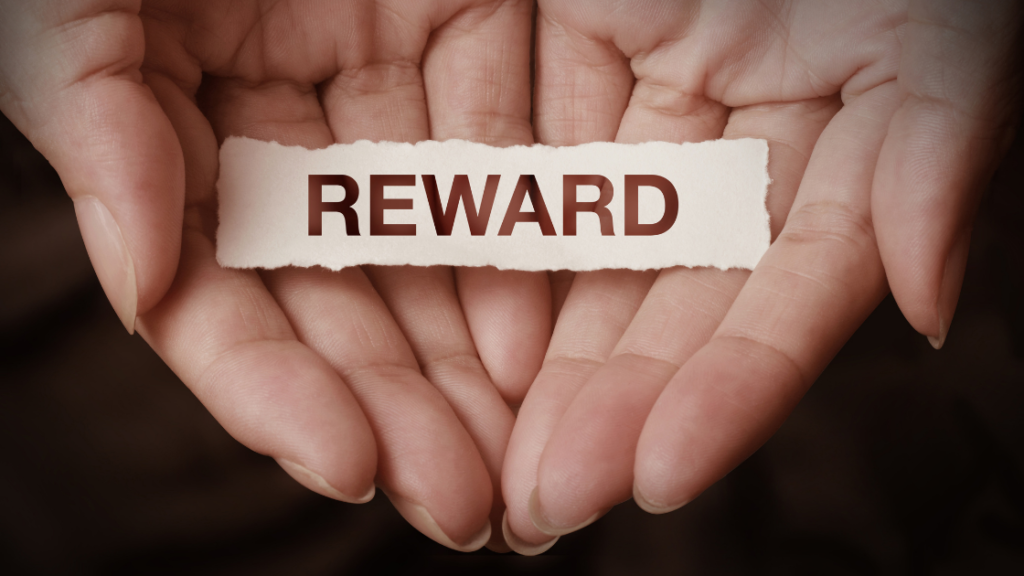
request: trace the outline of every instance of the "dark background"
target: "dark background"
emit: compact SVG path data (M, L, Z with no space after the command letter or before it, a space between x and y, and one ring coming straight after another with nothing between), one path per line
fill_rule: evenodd
M5 573L190 574L443 574L473 572L501 574L1024 574L1024 272L1024 142L1019 138L985 197L975 232L964 290L946 347L938 353L906 323L892 299L887 299L848 343L775 437L744 464L684 509L661 517L648 515L629 502L582 532L565 537L549 553L535 559L482 551L468 556L448 551L409 528L382 495L363 507L335 502L302 489L267 458L254 454L230 438L140 338L127 335L103 295L78 234L73 207L53 170L4 117L0 116L0 571Z

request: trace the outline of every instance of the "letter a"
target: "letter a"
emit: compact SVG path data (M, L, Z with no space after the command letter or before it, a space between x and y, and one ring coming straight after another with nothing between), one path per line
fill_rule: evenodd
M499 236L510 236L517 222L537 222L543 235L548 236L555 235L556 233L534 175L521 175L514 191L499 231ZM522 205L528 193L535 212L521 212Z

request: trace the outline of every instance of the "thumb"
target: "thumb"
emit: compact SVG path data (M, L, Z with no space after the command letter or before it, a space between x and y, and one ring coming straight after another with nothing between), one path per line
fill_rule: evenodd
M4 3L0 8L0 108L54 166L74 203L82 236L98 278L110 302L129 332L133 332L136 317L156 304L169 287L178 263L184 195L184 161L174 129L147 86L143 85L140 71L145 47L138 2L45 0L33 2Z
M984 188L1011 142L1020 98L1021 44L1024 21L1024 6L1017 0L990 0L969 3L956 0L911 0L898 77L902 104L892 121L876 170L872 201L872 215L880 251L893 295L909 322L937 348L943 345L954 313L964 275L973 219Z

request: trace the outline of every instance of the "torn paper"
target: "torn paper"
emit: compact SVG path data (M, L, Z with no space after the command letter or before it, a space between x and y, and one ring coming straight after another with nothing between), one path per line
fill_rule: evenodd
M770 228L766 207L768 146L765 140L748 139L679 144L656 142L635 145L595 143L572 147L525 146L498 148L464 141L426 142L415 144L358 142L314 151L244 138L228 138L220 151L218 261L222 266L236 268L270 268L318 265L333 269L364 264L494 266L503 269L533 270L656 269L679 265L753 269L770 244Z

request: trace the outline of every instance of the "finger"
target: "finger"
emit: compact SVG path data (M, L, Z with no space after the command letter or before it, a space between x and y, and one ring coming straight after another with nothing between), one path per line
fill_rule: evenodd
M530 518L530 501L537 482L537 465L548 438L579 388L606 360L635 313L655 276L654 271L639 274L646 284L635 283L634 272L628 282L623 282L624 271L606 270L577 275L555 329L542 369L522 405L509 444L502 481L503 494L508 508L504 524L506 540L515 551L530 555L539 554L554 544L552 536L536 529Z
M533 137L530 115L530 71L529 66L532 4L521 0L479 2L445 22L431 33L431 39L423 58L423 76L430 123L431 138L436 140L467 139L495 146L512 146L532 143Z
M777 428L820 371L885 294L885 280L870 224L870 188L873 171L896 101L896 88L891 81L858 96L846 95L849 104L840 111L824 131L811 158L786 226L750 277L711 340L683 365L657 400L643 428L636 451L634 498L646 511L663 512L685 504L754 451Z
M457 299L452 267L368 267L367 272L410 344L420 370L448 402L478 449L491 479L485 483L492 492L490 546L503 550L500 523L503 508L500 490L501 467L515 418L512 412L492 383L478 356Z
M182 262L172 288L158 306L138 319L139 332L232 436L255 451L272 456L299 482L322 495L350 502L365 502L373 497L376 451L371 428L349 390L331 367L306 346L298 342L287 321L254 272L222 269L217 265L213 244L199 229L198 212L192 211L183 239Z
M502 271L491 267L469 268L462 267L455 269L458 297L478 355L490 379L507 405L517 410L539 371L550 338L552 323L551 287L545 272Z
M1019 74L1024 8L1019 2L997 0L978 4L948 1L911 3L899 76L901 107L894 116L879 162L872 199L872 215L876 223L879 247L894 297L910 323L938 349L945 341L962 285L974 215L983 190L1013 138L1014 118L1019 115L1021 90Z
M628 60L613 44L590 38L552 17L548 12L549 2L539 7L537 24L534 129L538 142L553 146L573 145L596 141L613 141L629 101L634 79Z
M529 67L532 3L516 0L503 2L488 2L461 13L433 32L424 58L423 71L432 140L463 139L499 146L532 144L533 138L530 117L530 71ZM550 334L550 288L544 272L500 271L490 266L456 269L458 297L477 352L492 381L508 404L518 407L540 367Z
M438 542L455 549L469 551L483 546L490 539L491 482L473 441L441 394L423 375L398 325L361 270L354 268L333 272L320 269L278 270L262 274L265 281L290 318L301 340L307 343L331 364L353 391L367 415L378 443L378 482L398 510L415 527Z
M254 272L221 269L215 261L212 240L216 223L214 185L217 172L217 140L212 126L195 104L195 85L181 79L201 75L197 63L179 45L159 45L162 29L153 22L146 35L155 44L143 68L146 81L167 114L181 142L186 167L186 228L183 256L173 289L153 312L140 317L140 332L235 437L255 450L274 456L286 471L305 486L324 495L352 502L364 502L373 497L377 456L372 431L354 396L327 363L298 341L284 315ZM291 105L289 111L302 109Z
M554 146L570 146L585 142L616 139L630 102L634 81L629 59L613 42L607 41L581 11L563 11L565 4L549 3L540 6L537 29L537 76L535 129L541 142ZM550 535L540 531L530 521L530 496L536 487L539 459L552 430L578 389L599 365L589 362L552 363L554 339L545 365L520 410L506 460L504 499L509 507L503 529L511 546L520 553L537 554L555 544ZM575 274L563 305L558 302L556 335L565 322L579 323L586 319L591 324L578 326L588 335L564 343L565 358L589 358L593 348L603 352L596 357L602 363L652 281L652 273L616 272ZM608 311L593 310L594 302L606 302Z
M575 276L575 272L567 270L561 270L557 271L552 271L548 273L551 290L551 325L554 326L558 318Z
M427 14L422 5L394 7L389 14L403 13L402 23L417 41L383 41L377 48L373 62L346 71L346 66L323 93L326 112L336 140L346 142L362 139L418 142L429 137L464 137L496 142L504 138L523 138L525 126L506 105L507 98L494 99L488 92L498 85L492 59L475 60L465 56L465 45L479 41L470 33L477 27L485 28L493 40L500 37L494 26L516 26L514 5L494 2L464 3ZM462 311L450 268L369 267L365 269L406 337L422 371L450 405L477 446L491 480L483 482L496 496L501 464L514 417L484 370ZM500 498L491 498L491 547L502 547L497 525L501 509ZM453 93L455 88L438 82L439 76L448 73L459 74L461 92ZM421 58L424 74L431 73L430 94L419 67L407 65ZM488 122L486 115L494 112L501 121ZM372 122L358 122L355 116L370 116ZM481 86L484 98L473 89ZM495 41L499 56L503 46ZM427 112L438 112L436 121Z
M728 139L759 138L767 140L769 145L769 169L770 182L766 202L770 218L772 241L776 239L784 227L792 207L812 153L824 129L842 107L841 97L836 95L827 97L791 102L759 104L733 109L723 136Z
M666 384L689 357L708 341L750 274L744 270L693 269L680 267L662 271L626 333L616 346L609 361L594 374L576 396L545 447L538 471L538 514L548 522L548 531L559 532L570 530L632 496L634 456L643 423ZM837 97L811 101L752 106L733 110L723 135L727 138L767 138L771 150L769 204L774 207L772 228L779 227L794 198L809 157L819 135L840 105Z
M150 90L143 84L140 69L144 54L144 34L137 7L120 2L50 2L16 3L5 7L0 26L0 108L55 167L74 203L82 235L99 281L125 327L133 333L137 315L148 311L158 302L171 284L178 262L185 183L182 153L173 129Z
M658 67L656 54L641 55L647 46L625 43L622 38L632 36L603 31L615 40L605 43L593 39L602 37L601 23L587 21L585 17L569 16L571 24L562 26L561 44L568 44L577 50L573 59L578 67L586 69L586 63L598 62L600 51L616 50L620 59L628 58L631 91L628 103L616 133L615 141L631 143L658 140L678 142L707 140L721 137L729 108L698 95L688 95L681 87L665 82L664 67ZM606 510L593 510L578 519L573 513L581 510L579 496L586 502L591 498L583 484L594 486L602 481L596 478L584 479L573 476L573 466L581 462L575 459L566 467L545 448L539 463L532 465L536 470L536 487L529 503L531 519L539 530L550 535L564 534L586 526ZM625 295L650 287L650 280L644 274L623 272L619 276L619 289ZM615 331L601 331L609 340L601 344L605 348L613 348L622 333ZM559 422L554 432L572 436L576 433L570 428L578 422L574 419L572 424ZM586 42L579 40L576 26L582 26ZM572 299L566 301L563 314L576 304ZM552 23L561 23L559 12L552 12ZM590 421L588 430L602 427ZM657 46L659 37L651 37L650 43ZM569 409L577 403L574 398ZM570 385L574 392L579 387Z
M351 388L368 419L378 443L378 483L402 515L422 533L451 548L467 550L480 548L490 535L486 518L491 502L488 474L467 432L436 389L423 377L403 336L387 308L359 268L334 272L318 269L283 269L262 273L263 280L280 305L300 339L323 357ZM338 134L329 130L313 84L271 81L259 84L226 79L209 79L202 100L221 140L229 135L248 135L257 126L263 136L288 144L319 148L331 144Z
M454 276L452 268L366 267L369 274L410 343L423 372L450 403L478 447L492 481L491 549L507 551L499 526L504 507L500 491L501 467L514 417L506 401L518 403L539 367L548 336L548 285L536 274L513 272L501 273L492 268L467 269ZM430 137L439 140L458 138L498 145L530 144L528 50L530 6L523 2L488 2L468 7L433 31L423 59L423 86L429 114Z
M507 543L517 552L530 555L539 554L554 544L554 539L533 527L529 515L529 500L536 483L537 463L547 437L578 388L598 363L604 361L635 309L625 305L609 313L611 320L593 306L602 301L628 302L631 296L616 297L616 283L627 278L629 273L611 271L576 275L574 280L555 285L572 294L582 286L575 312L562 305L560 291L555 291L551 314L558 320L543 366L520 409L509 445L502 477L502 491L508 509L502 525ZM534 129L539 142L556 146L613 140L628 102L633 79L628 62L618 49L606 43L592 40L549 17L544 6L540 6L537 23ZM579 351L592 341L606 347L581 352L583 359L576 359L568 354L569 350ZM601 340L593 340L597 332L608 330L615 334ZM639 286L639 292L645 292L652 278L647 274L646 284ZM626 291L637 288L637 284L626 281ZM643 296L633 293L632 300L638 305ZM598 330L591 330L591 324L599 325Z

